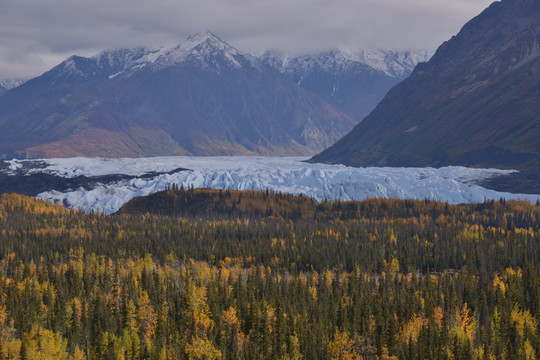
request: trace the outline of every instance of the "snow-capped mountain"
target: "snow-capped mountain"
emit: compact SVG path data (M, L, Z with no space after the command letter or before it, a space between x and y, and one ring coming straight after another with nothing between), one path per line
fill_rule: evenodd
M187 65L197 66L201 68L220 72L223 66L239 69L248 63L248 65L253 65L255 59L250 55L242 53L212 33L206 32L188 38L187 41L171 49L160 50L155 58L147 57L156 69L162 68L181 63Z
M224 65L235 68L241 68L243 63L247 60L255 60L249 55L243 54L215 35L209 32L205 32L190 37L185 41L176 46L169 48L163 47L158 49L136 48L132 49L126 48L106 50L90 58L85 58L77 56L72 56L58 66L59 76L66 75L79 76L91 79L106 77L110 79L126 72L139 70L146 68L156 71L176 65L191 65L206 69L218 70Z
M432 53L428 51L361 50L334 50L315 54L292 56L276 51L267 51L260 57L263 62L277 69L299 85L315 93L336 107L359 121L369 113L384 96L389 89L407 77L418 63L428 61Z
M4 94L6 92L11 89L19 86L23 84L26 80L27 79L18 78L14 78L16 79L6 79L0 80L0 96Z
M102 70L107 72L110 78L117 76L127 71L134 70L138 70L148 66L155 71L176 65L189 65L198 66L204 69L211 69L217 71L224 65L234 68L241 68L246 61L253 62L255 58L247 54L242 53L215 35L209 32L204 32L190 37L184 42L174 47L169 48L149 49L144 48L126 49L116 49L104 51L92 58Z
M0 153L7 157L16 156L43 157L86 156L153 156L158 155L311 154L330 146L354 126L354 120L334 108L315 95L299 87L285 76L252 56L241 52L211 33L203 33L191 37L176 47L155 49L121 49L106 51L89 58L74 55L44 74L7 93L0 98Z

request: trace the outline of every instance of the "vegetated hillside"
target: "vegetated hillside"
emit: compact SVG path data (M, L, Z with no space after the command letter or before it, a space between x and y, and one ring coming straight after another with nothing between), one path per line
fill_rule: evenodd
M333 50L312 54L291 56L277 51L266 51L260 59L265 63L277 69L300 86L316 94L335 107L353 118L358 122L370 113L392 87L409 76L417 64L428 60L432 53L427 51L360 50L355 51L339 50Z
M245 212L241 218L217 220L209 214L187 219L173 216L84 214L20 195L0 195L0 352L4 358L107 359L393 359L536 359L540 349L540 206L514 202L490 202L483 204L453 206L427 201L370 200L365 202L325 203L318 206L318 214L299 220L251 217ZM256 203L266 192L243 194ZM237 193L223 194L227 198L241 198ZM305 198L291 200L292 204L305 202Z
M0 97L0 155L7 157L62 157L81 156L128 157L166 155L186 155L313 154L328 147L353 128L355 121L310 92L301 88L274 69L264 64L252 56L242 53L211 33L204 33L192 37L172 49L122 49L106 51L92 58L73 56L41 76L29 81Z
M540 3L536 0L504 0L494 3L479 15L466 24L458 34L440 46L429 62L417 66L409 78L393 88L370 115L346 136L329 149L314 157L311 161L317 162L340 163L357 166L439 166L454 165L521 168L540 166L540 58Z
M186 189L173 185L168 190L155 193L147 196L137 197L132 199L122 206L117 214L143 214L147 213L160 215L190 217L231 218L278 218L296 220L312 216L316 207L315 201L310 198L288 194L278 194L267 191L255 191L221 190L201 188L195 188Z

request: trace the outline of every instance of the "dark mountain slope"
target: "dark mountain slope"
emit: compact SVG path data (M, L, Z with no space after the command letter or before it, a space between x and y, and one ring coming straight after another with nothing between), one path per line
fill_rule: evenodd
M342 163L357 166L377 165L398 166L435 166L456 165L523 168L538 166L540 158L540 2L533 0L505 0L495 3L463 27L459 34L443 44L428 63L419 64L409 78L393 88L371 114L350 133L330 148L310 160L315 162Z

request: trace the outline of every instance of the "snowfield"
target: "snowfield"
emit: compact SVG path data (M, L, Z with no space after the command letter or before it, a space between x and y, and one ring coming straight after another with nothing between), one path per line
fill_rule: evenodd
M100 185L88 190L81 188L67 192L50 191L39 194L39 198L52 201L58 201L66 206L88 211L99 211L109 214L116 212L123 204L133 198L164 190L168 184L221 189L252 190L268 189L277 192L307 195L317 200L358 200L377 197L387 198L440 200L451 204L481 202L487 199L522 199L534 202L540 199L540 195L512 194L493 191L474 185L477 181L511 172L507 170L487 169L474 169L461 167L429 168L353 168L340 165L310 164L301 162L307 158L293 157L233 157L164 157L129 159L74 158L62 159L42 159L43 167L28 172L44 172L64 177L87 176L99 176L111 174L122 174L139 176L149 172L169 172L178 168L185 168L190 170L158 175L151 178L138 178ZM19 169L26 160L10 160L11 169Z

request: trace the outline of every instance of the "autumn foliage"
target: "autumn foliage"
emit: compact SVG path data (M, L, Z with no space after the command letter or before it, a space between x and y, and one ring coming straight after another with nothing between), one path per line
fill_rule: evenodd
M212 193L206 209L201 203L188 205L168 215L134 211L112 216L82 213L19 195L0 195L0 359L410 359L537 359L540 352L540 205L500 201L454 206L428 201L369 200L364 202L327 203L317 204L308 199L263 192L235 194ZM230 209L234 202L237 210L227 216L219 208ZM274 196L279 198L265 204L258 204Z

